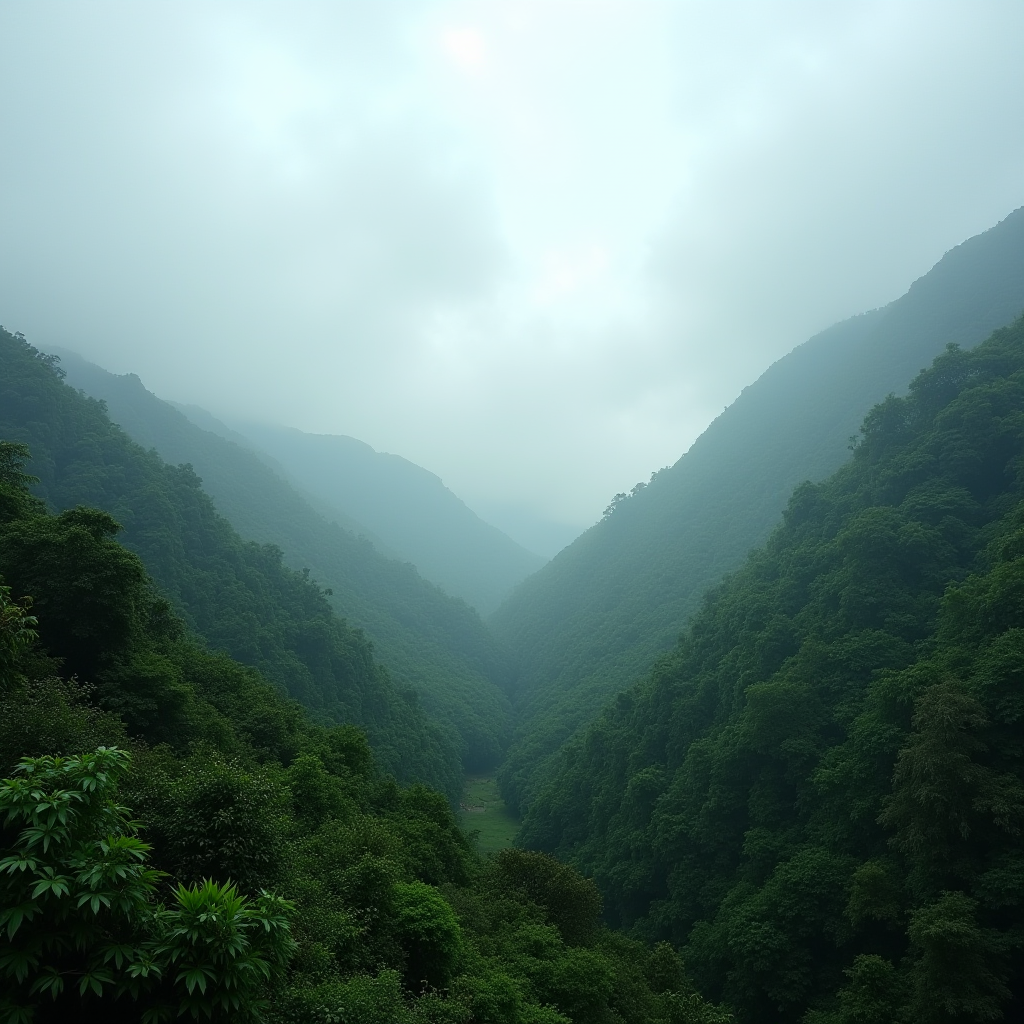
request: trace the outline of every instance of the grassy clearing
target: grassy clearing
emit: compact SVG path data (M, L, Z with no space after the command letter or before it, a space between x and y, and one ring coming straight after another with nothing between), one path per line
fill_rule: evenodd
M497 783L493 776L466 776L460 810L460 822L467 833L477 832L477 846L481 853L492 853L511 846L521 823L506 807L499 793Z

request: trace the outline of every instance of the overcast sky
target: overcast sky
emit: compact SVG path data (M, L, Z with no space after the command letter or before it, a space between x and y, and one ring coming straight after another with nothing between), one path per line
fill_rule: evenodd
M610 497L677 459L706 425L773 361L828 324L896 298L950 248L1024 204L1024 2L1001 2L527 2L61 2L0 0L0 322L39 346L69 346L115 372L136 372L156 394L230 414L352 436L427 466L484 516L510 527L517 504L524 515L585 526L597 519Z

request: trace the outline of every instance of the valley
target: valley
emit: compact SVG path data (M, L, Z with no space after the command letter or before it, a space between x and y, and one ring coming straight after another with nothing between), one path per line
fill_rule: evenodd
M1024 1001L1019 963L1024 674L1024 208L949 252L898 300L818 333L754 380L673 465L610 505L604 517L547 562L480 519L430 471L350 438L219 419L210 411L160 400L135 374L116 375L66 349L46 354L19 333L0 337L0 804L8 815L0 890L6 984L41 1021L60 1020L79 997L39 977L96 977L95 1001L135 1019L207 1006L173 970L173 922L233 905L233 948L251 953L214 967L215 938L199 937L188 955L267 1020L537 1024L889 1024L1017 1020ZM73 891L91 937L79 943L58 899ZM61 800L76 810L65 824L42 820ZM57 829L43 848L32 829ZM35 965L52 945L50 975Z
M493 774L466 777L459 805L460 822L465 832L472 836L476 833L475 846L483 854L492 854L513 846L522 822L509 812L501 796L497 782Z

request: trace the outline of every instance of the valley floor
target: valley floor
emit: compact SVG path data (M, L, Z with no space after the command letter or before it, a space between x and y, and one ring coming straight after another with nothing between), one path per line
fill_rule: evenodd
M499 793L497 782L493 775L466 775L459 811L460 822L467 833L476 833L476 841L479 851L484 854L497 852L511 846L521 823L507 808Z

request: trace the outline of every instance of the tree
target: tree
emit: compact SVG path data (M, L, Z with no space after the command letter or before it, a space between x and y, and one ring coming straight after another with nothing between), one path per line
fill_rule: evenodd
M281 974L294 945L288 923L290 904L266 892L250 902L232 887L208 880L199 886L178 886L168 907L154 901L161 874L147 864L150 846L140 840L128 809L116 802L117 787L132 765L128 752L103 746L93 752L71 757L23 758L14 777L0 781L0 812L5 815L0 863L0 973L6 993L0 999L0 1020L4 1023L77 1019L92 1006L108 1020L119 1020L124 1002L135 1003L147 1023L187 1014L208 1019L246 1020L265 1005L265 988Z
M19 601L12 601L10 588L0 584L0 694L13 686L16 680L18 663L22 655L34 644L38 635L35 628L38 623L36 618L28 613L32 601L26 598Z
M460 929L452 909L437 889L422 882L414 881L407 883L396 883L394 890L394 900L399 938L407 952L406 983L411 990L416 991L426 984L438 988L449 984L459 964L462 953L462 938Z

